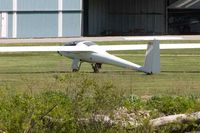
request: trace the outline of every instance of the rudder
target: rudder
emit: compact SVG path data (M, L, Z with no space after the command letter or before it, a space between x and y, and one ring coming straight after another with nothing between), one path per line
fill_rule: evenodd
M158 40L154 40L150 42L149 42L145 56L144 68L144 72L148 74L155 74L160 72L160 45L159 47L160 42Z

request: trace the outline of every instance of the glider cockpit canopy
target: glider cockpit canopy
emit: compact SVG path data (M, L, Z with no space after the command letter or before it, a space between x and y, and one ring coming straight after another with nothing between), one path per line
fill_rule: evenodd
M68 42L63 45L66 46L76 46L78 43L83 42L83 44L85 44L87 46L98 45L96 43L89 41L70 41L72 42Z
M86 45L89 46L98 45L96 43L89 41L87 41L83 43Z
M82 41L70 41L72 42L68 42L63 45L65 46L75 46L80 42Z

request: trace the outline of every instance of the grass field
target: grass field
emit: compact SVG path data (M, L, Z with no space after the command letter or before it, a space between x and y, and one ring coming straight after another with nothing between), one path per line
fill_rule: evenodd
M56 53L18 53L0 54L0 86L6 86L14 89L20 92L27 91L28 85L33 84L32 92L39 92L46 88L47 89L59 89L55 87L57 86L52 87L52 85L55 81L55 76L59 76L70 75L72 81L76 84L81 79L83 75L92 78L99 80L100 85L105 83L103 82L112 82L117 88L122 90L128 93L133 93L137 95L144 96L163 94L176 95L188 95L188 94L200 96L200 49L194 49L190 50L161 50L161 73L156 75L152 75L148 76L143 73L124 69L113 66L107 65L103 65L103 68L100 73L97 74L93 73L90 65L86 63L83 64L80 72L76 73L71 73L71 60L61 56ZM145 51L120 51L118 52L113 52L113 54L128 60L139 64L143 64ZM102 42L99 44L124 44L143 43L147 42ZM39 45L37 44L16 44L19 45ZM60 44L49 44L52 45L62 45ZM185 41L182 43L190 42L192 41ZM43 45L49 45L47 44L40 44ZM171 43L177 43L176 41ZM50 84L51 88L48 88ZM75 78L76 80L72 79Z

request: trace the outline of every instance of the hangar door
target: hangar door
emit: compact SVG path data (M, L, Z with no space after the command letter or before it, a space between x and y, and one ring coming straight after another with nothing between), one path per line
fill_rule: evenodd
M2 14L0 11L0 38L6 38L8 34L8 14L3 12Z
M200 34L200 0L176 0L175 2L171 3L168 7L168 24L169 30L168 30L170 34Z
M84 32L87 31L88 36L94 36L103 35L101 36L110 35L149 35L164 34L165 32L165 0L85 0L85 3L88 3L87 6L84 3Z

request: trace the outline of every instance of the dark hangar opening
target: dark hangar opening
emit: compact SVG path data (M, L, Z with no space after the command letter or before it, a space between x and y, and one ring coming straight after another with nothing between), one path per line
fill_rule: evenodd
M174 0L171 2L169 0L168 8L168 33L171 34L178 34L189 35L200 34L200 0L178 0L174 1Z
M176 3L180 3L184 4L188 0L83 0L83 36L120 36L152 35L177 34L200 34L200 29L193 27L199 27L199 19L200 7L198 2L194 3L190 3L191 8L183 9L177 8ZM188 22L181 21L182 18ZM194 20L197 24L192 24ZM187 25L185 29L182 25ZM186 15L187 11L190 15ZM177 28L177 24L179 28ZM195 31L192 29L196 29Z

